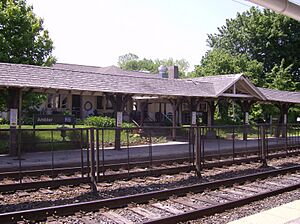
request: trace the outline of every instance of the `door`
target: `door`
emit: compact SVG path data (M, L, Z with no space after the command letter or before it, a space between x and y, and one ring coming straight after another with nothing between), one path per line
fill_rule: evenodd
M81 96L79 95L72 95L72 114L76 117L80 118L81 114Z

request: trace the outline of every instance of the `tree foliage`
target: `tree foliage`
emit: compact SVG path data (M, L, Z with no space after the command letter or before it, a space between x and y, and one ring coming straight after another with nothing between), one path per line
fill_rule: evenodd
M206 54L202 59L199 65L195 67L195 71L191 74L194 76L209 76L223 74L230 74L243 73L251 79L254 84L258 85L263 82L262 78L263 68L263 64L255 60L250 60L246 54L231 55L227 50L221 49L216 48L209 51Z
M274 66L270 72L266 74L267 87L269 88L281 90L295 91L297 88L297 83L293 82L291 73L290 72L291 69L293 65L289 65L288 67L284 67L284 59L282 59L281 63L279 66L277 65Z
M52 55L53 45L53 41L50 39L48 31L43 26L43 20L34 14L32 6L27 5L25 0L0 0L0 62L25 64L50 66L55 62L55 58ZM45 98L45 96L34 93L29 93L23 98L24 109L28 111L30 106L40 104ZM4 110L8 92L4 91L0 97L0 108Z
M155 59L155 60L143 58L144 59L138 59L140 58L136 55L131 53L129 53L119 57L119 59L118 63L119 67L125 70L142 71L148 71L152 73L157 73L158 71L158 67L161 65L170 66L177 65L179 69L180 76L185 76L186 73L189 67L189 63L185 59L175 60L173 58L165 59Z
M48 31L43 28L43 20L35 15L32 7L27 5L25 0L1 0L0 3L0 62L17 63L39 65L50 65L54 62L54 58L51 53L53 49L53 43L49 36Z
M210 47L224 49L233 55L245 54L252 60L256 60L264 64L264 72L270 72L276 66L280 66L283 58L284 60L283 68L292 65L289 69L292 75L292 80L298 82L300 81L299 71L300 65L300 23L295 20L268 10L259 10L258 8L252 7L251 9L242 13L238 13L236 19L227 19L226 24L218 29L218 33L208 35L208 43Z

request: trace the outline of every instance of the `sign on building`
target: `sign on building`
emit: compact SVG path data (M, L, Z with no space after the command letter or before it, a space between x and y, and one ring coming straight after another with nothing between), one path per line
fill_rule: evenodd
M75 126L76 120L74 116L70 115L34 115L33 120L33 124L35 128L35 125L46 124L70 124L74 126Z
M196 125L197 123L197 112L192 112L192 125Z
M122 125L123 113L121 112L117 112L117 127L122 127Z
M16 127L18 122L18 109L10 109L10 127Z

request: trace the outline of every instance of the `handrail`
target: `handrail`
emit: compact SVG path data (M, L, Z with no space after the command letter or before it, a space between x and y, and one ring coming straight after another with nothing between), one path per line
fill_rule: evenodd
M141 126L133 119L130 120L136 125L136 126L140 128Z
M147 113L145 117L145 119L147 119L151 121L151 122L155 122L155 120L154 120L150 117L148 113Z
M172 123L173 122L166 114L162 113L161 113L166 119Z

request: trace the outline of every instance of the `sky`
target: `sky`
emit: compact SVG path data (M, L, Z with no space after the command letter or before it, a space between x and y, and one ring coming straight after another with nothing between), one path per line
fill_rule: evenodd
M206 41L207 34L216 33L217 28L225 24L226 19L235 18L237 13L249 9L252 4L244 0L27 0L28 4L33 5L34 12L40 17L44 19L44 26L49 32L51 38L54 42L55 49L52 54L57 58L56 62L87 65L101 66L117 65L119 55L134 53L141 58L154 59L164 59L169 58L178 59L185 58L190 64L190 71L194 69L194 65L198 64L209 48Z

